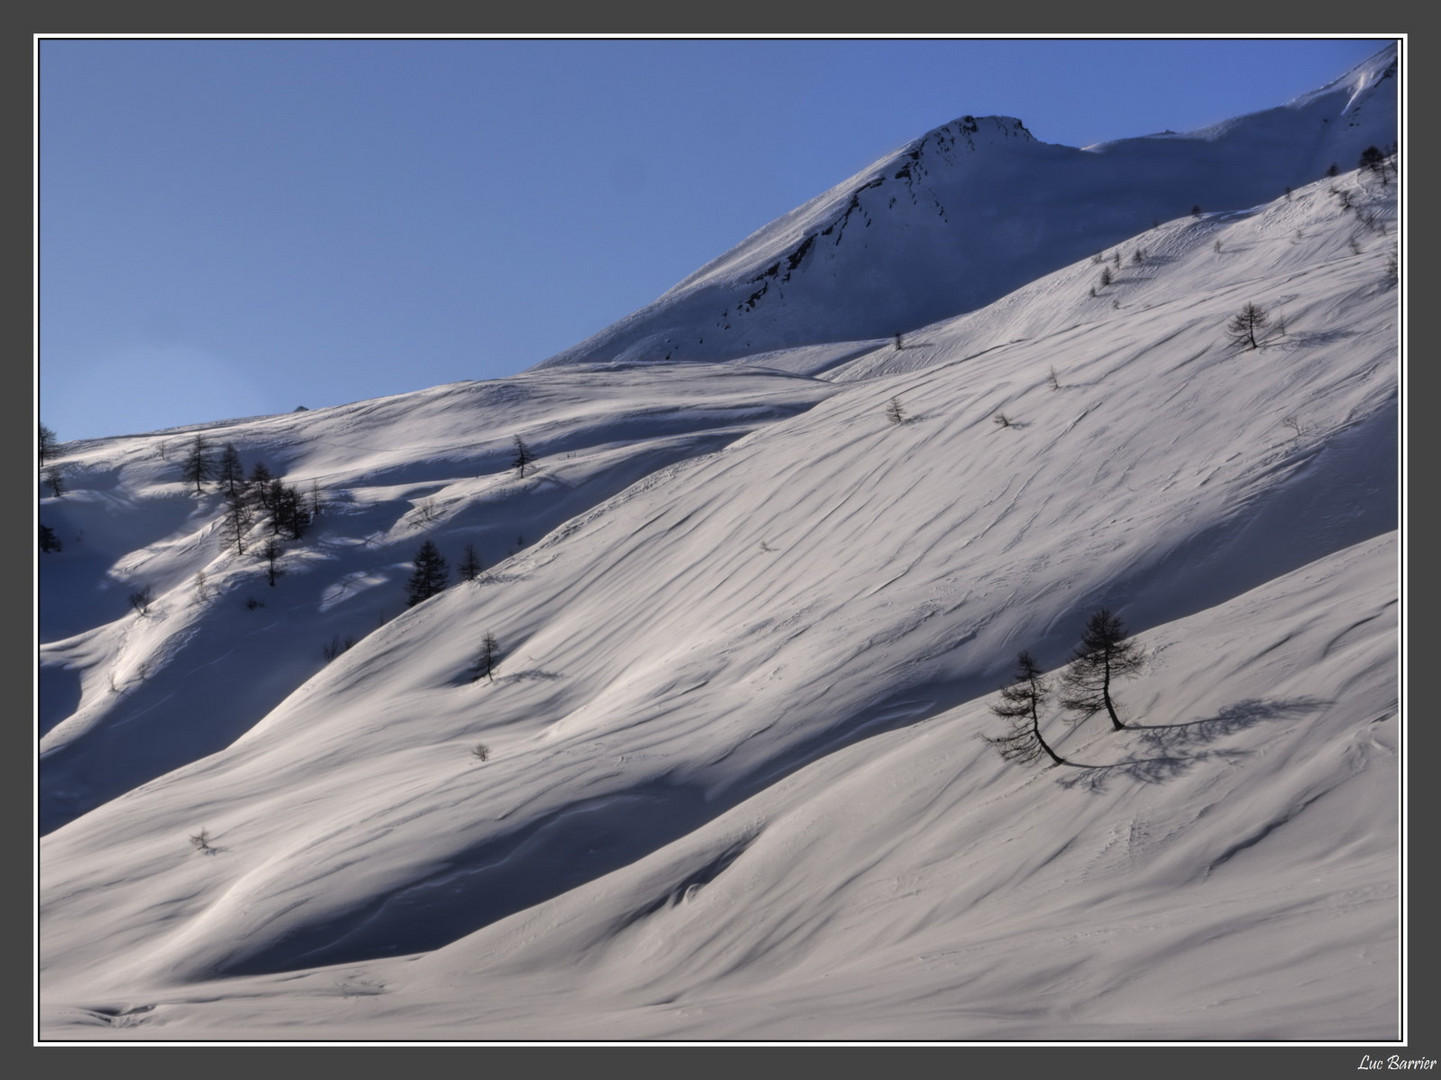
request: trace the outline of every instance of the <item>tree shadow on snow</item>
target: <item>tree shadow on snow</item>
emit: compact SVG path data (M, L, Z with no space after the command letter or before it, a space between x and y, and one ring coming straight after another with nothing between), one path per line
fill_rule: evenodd
M1281 720L1322 707L1328 703L1320 699L1302 697L1290 699L1247 699L1225 707L1214 716L1181 723L1130 728L1142 743L1159 752L1155 757L1134 759L1108 764L1067 763L1074 769L1057 780L1064 787L1102 793L1113 779L1125 778L1144 783L1161 783L1184 774L1199 763L1218 758L1230 763L1250 752L1229 750L1224 752L1198 749L1205 744L1236 733L1268 720ZM1190 748L1189 753L1175 753Z
M1059 777L1057 782L1064 788L1077 788L1095 793L1104 792L1112 780L1127 778L1143 783L1158 784L1175 778L1189 771L1198 763L1214 756L1211 751L1201 751L1193 754L1182 756L1163 756L1146 759L1135 759L1107 765L1091 765L1075 762L1067 762L1072 768Z
M1332 329L1321 331L1288 331L1285 341L1297 347L1309 347L1333 343L1345 340L1355 336L1355 332L1342 329ZM1268 339L1262 343L1264 347L1280 343L1280 339Z
M1329 703L1309 696L1289 699L1248 699L1226 706L1214 716L1177 724L1149 725L1133 729L1145 742L1158 749L1163 749L1208 743L1233 734L1267 720L1278 720L1313 711Z
M557 672L535 668L505 674L497 673L496 681L556 681L565 678L562 674Z
M565 676L558 672L535 668L511 672L502 672L498 666L505 661L503 657L496 660L497 668L490 677L472 666L456 674L450 681L451 686L489 685L496 686L503 684L531 681L549 682L562 680Z

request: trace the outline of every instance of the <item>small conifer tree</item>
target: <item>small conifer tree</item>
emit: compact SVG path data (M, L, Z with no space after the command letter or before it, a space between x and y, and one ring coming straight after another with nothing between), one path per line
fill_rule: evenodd
M1258 332L1262 332L1269 319L1268 313L1262 308L1249 302L1231 319L1226 328L1228 336L1233 344L1244 345L1249 351L1259 347Z
M197 433L189 446L183 465L182 476L184 480L195 484L196 495L203 494L203 482L213 478L215 474L215 466L210 454L210 444L201 433Z
M492 634L487 632L484 637L480 648L471 666L472 681L478 681L483 678L489 681L494 681L494 671L500 656L500 652L498 642Z
M1083 713L1082 719L1104 709L1110 718L1114 730L1121 730L1126 726L1118 717L1112 692L1114 680L1136 674L1143 665L1144 655L1139 646L1129 638L1120 619L1107 609L1101 608L1091 615L1083 632L1081 641L1062 677L1062 703L1065 707Z
M448 564L432 541L426 540L415 555L413 572L407 586L407 606L414 606L444 590L448 583Z
M273 536L268 538L261 552L261 558L265 560L267 565L266 575L269 586L274 587L278 578L282 573L278 565L283 552L280 542Z
M244 554L244 540L249 531L251 523L251 507L242 495L237 494L229 499L222 525L222 531L228 542L234 542L238 556Z
M244 471L239 453L233 443L226 442L222 448L219 461L217 478L227 496L233 497L242 492L246 485Z
M517 470L518 478L524 478L526 467L536 459L518 434L514 438L514 453L511 465Z
M474 581L484 570L482 561L473 543L467 543L465 547L464 556L458 568L460 575L464 581Z

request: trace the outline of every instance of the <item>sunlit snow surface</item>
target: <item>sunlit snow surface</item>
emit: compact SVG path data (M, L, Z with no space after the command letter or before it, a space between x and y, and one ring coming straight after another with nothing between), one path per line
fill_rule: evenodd
M1398 347L1395 186L1346 172L1243 211L1170 219L1103 252L1115 280L1092 296L1101 266L1082 258L975 312L889 337L775 349L728 364L587 363L204 430L327 504L268 586L258 525L242 556L223 533L223 500L180 479L189 429L65 446L66 494L39 507L66 547L41 558L40 1038L182 1040L1395 1040L1399 1029ZM1144 671L1116 687L1128 730L1048 711L1044 730L1070 766L1006 764L981 736L999 732L989 708L1022 648L1059 670L1099 605L1118 611L1147 653ZM455 565L472 542L486 572L406 610L409 561L427 538ZM1248 301L1271 313L1270 336L1258 351L1228 344L1224 325ZM488 632L502 650L494 680L472 681L471 662ZM538 457L523 479L509 465L517 434ZM126 597L148 583L155 601L141 617ZM356 640L328 662L327 643Z

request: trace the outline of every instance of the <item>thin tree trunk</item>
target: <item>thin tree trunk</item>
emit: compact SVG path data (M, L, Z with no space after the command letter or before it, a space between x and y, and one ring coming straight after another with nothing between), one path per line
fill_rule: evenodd
M1042 737L1039 730L1038 717L1033 707L1032 711L1033 725L1033 733L1038 743L1041 747L1050 757L1055 765L1069 764L1066 760L1057 755L1049 746Z
M1119 720L1109 693L1110 674L1109 669L1109 659L1108 657L1104 674L1103 689L1103 698L1114 730L1123 730L1126 726Z

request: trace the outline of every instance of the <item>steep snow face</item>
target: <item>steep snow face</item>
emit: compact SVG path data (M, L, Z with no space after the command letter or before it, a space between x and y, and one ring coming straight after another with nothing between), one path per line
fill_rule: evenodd
M1322 89L1300 96L1290 104L1294 107L1304 107L1319 99L1340 94L1346 95L1346 104L1343 112L1348 118L1348 127L1358 127L1357 115L1364 110L1378 111L1383 117L1389 113L1394 116L1396 104L1398 61L1396 50L1394 46L1377 53ZM1355 144L1354 140L1337 144L1337 152L1343 152ZM1335 139L1339 133L1333 130L1327 133Z
M45 645L41 664L80 679L79 707L47 734L40 777L55 825L40 842L42 1024L50 1037L905 1038L1395 1038L1397 1031L1397 353L1395 185L1349 173L1246 212L1181 221L1129 240L1107 286L1089 257L973 315L928 325L915 341L767 353L765 364L565 367L212 431L343 494L274 588L216 533L217 500L184 496L154 437L66 447L74 492L41 502L41 518L87 512L134 582L150 566L169 584L152 615L56 616L69 635ZM1048 709L1045 729L1073 765L1025 772L994 755L989 702L1026 648L1054 675L1098 605L1116 609L1147 650L1148 668L1119 693L1127 732ZM405 563L421 539L503 539L525 520L527 543L486 552L487 574L398 612ZM105 578L100 560L69 575L71 547L42 565L50 603L81 605ZM1226 323L1249 301L1270 313L1261 348L1232 344ZM503 650L495 679L475 679L474 655L488 633ZM506 464L514 433L542 455L523 481ZM355 646L324 665L319 645L354 625ZM192 576L206 567L224 602L196 604ZM833 380L784 374L812 363L829 365Z
M1394 46L1334 83L1281 107L1185 135L1167 134L1101 144L1084 150L1038 142L1015 117L965 117L932 131L762 229L640 310L540 366L612 360L729 360L785 347L886 337L986 305L1033 279L1198 207L1203 211L1234 211L1262 203L1321 177L1331 163L1349 171L1367 146L1389 147L1396 142L1397 102Z

